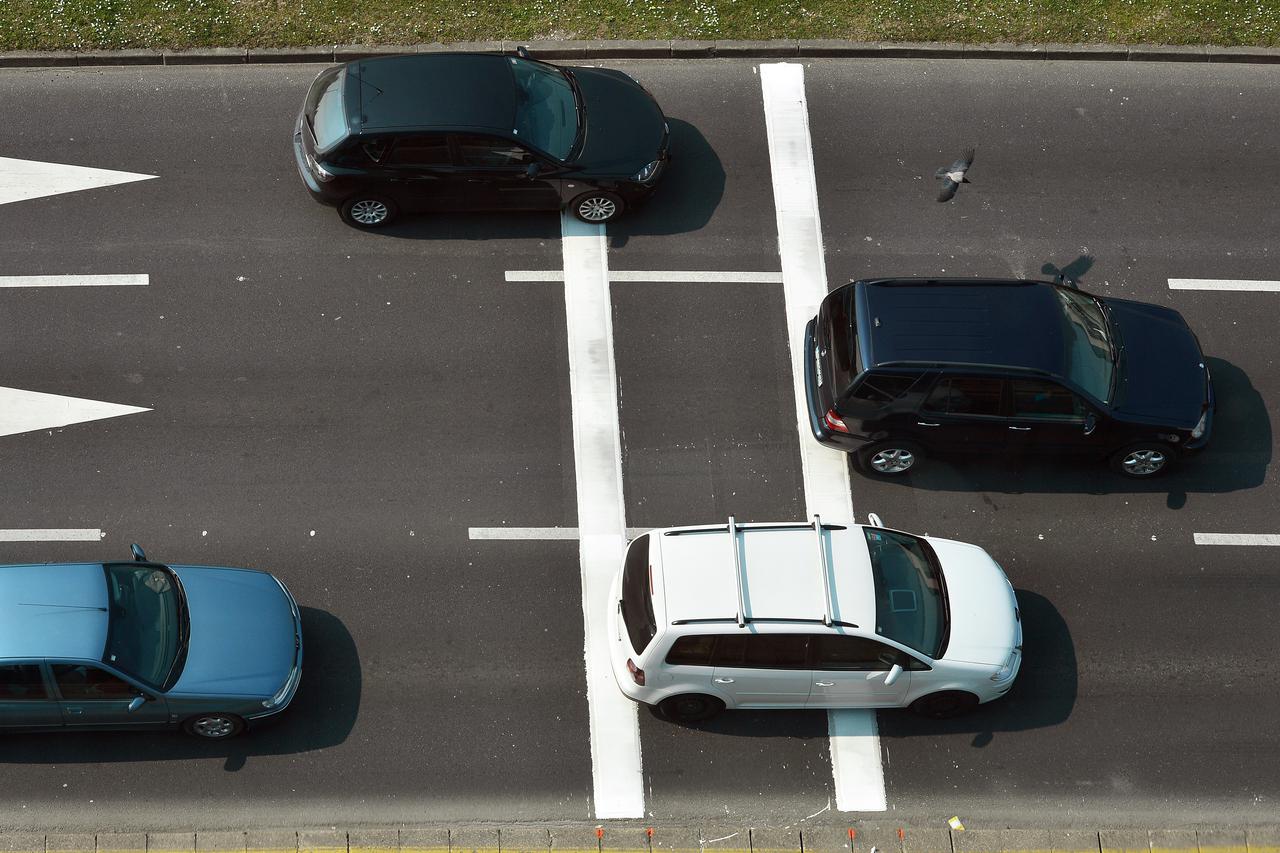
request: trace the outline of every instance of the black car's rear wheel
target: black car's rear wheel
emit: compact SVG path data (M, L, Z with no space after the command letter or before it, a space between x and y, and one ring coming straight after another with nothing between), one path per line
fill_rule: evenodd
M340 208L342 218L355 227L368 229L383 227L396 217L397 209L393 201L383 196L361 194L347 199Z
M899 476L907 473L913 469L924 455L920 447L912 442L904 441L887 440L875 443L859 451L857 457L860 466L866 472L881 476Z
M219 712L195 715L189 718L183 722L183 729L189 734L203 739L218 740L234 737L244 731L246 725L244 720L238 716Z
M962 715L971 711L979 705L978 697L965 691L943 691L924 696L912 702L909 709L913 712L932 719L945 719Z
M711 696L700 694L685 694L669 697L661 701L657 707L660 714L668 719L680 722L696 722L708 719L722 712L726 705L720 700Z
M1172 447L1158 442L1146 442L1133 445L1118 452L1111 459L1112 468L1119 473L1137 479L1143 479L1156 476L1164 472L1175 461L1176 453Z
M613 193L602 191L593 191L580 195L570 204L574 214L580 219L589 223L604 223L614 220L623 212L625 205L621 197Z

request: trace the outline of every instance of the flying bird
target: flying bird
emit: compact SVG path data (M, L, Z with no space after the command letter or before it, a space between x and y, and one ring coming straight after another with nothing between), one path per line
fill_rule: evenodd
M971 183L965 174L974 161L975 148L970 148L950 166L941 168L936 172L935 177L943 181L941 190L937 199L938 202L945 202L951 200L955 195L961 183Z

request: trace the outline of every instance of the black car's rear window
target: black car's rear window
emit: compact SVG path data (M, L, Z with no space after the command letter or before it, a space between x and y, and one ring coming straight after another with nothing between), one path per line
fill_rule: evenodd
M643 535L634 540L629 547L625 560L622 583L622 618L633 649L638 654L642 653L656 634L657 626L652 601L649 561L649 535Z

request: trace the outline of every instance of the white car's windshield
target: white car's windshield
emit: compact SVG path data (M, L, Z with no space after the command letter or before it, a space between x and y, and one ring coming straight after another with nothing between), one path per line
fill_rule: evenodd
M946 594L941 572L929 547L921 539L907 534L873 528L865 528L864 533L870 556L875 589L877 633L933 658L938 657L946 636L947 624Z

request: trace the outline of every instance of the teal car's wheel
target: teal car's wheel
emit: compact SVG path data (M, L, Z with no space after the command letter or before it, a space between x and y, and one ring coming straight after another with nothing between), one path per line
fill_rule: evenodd
M183 724L183 729L189 734L203 739L218 740L234 737L244 731L246 725L243 719L235 715L223 713L208 713L194 716L187 719Z

